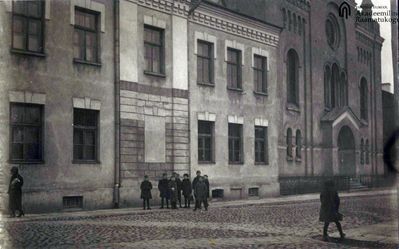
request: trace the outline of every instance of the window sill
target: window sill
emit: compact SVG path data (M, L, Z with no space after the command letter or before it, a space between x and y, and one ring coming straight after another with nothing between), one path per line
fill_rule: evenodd
M259 166L269 166L269 163L265 162L255 162L254 165Z
M73 159L72 164L82 164L80 165L87 164L93 165L96 164L101 164L101 162L96 160L94 161L90 161L78 160L74 160Z
M44 53L38 52L34 52L30 51L22 50L11 48L10 51L11 53L16 54L31 56L40 57L46 57L46 54Z
M267 92L263 92L253 91L254 95L257 95L267 97L268 95L268 93Z
M205 83L197 82L197 86L198 85L206 87L215 87L215 84L211 83Z
M96 62L92 62L79 59L75 58L73 60L74 63L81 64L89 65L94 66L100 67L103 65L100 63Z
M244 165L244 162L230 162L227 164L232 165Z
M207 165L212 165L216 163L213 161L198 161L198 164L202 165L206 165L209 164Z
M44 164L45 162L44 160L36 161L19 161L9 160L8 163L11 164L18 164L22 165L23 163L23 165L36 164Z
M237 88L227 87L228 90L242 93L244 92L243 89L239 88Z
M166 75L161 73L159 73L148 71L144 71L145 76L146 75L158 77L162 78L166 78Z
M300 113L300 110L298 106L294 104L290 103L288 103L286 107L287 110L290 111Z

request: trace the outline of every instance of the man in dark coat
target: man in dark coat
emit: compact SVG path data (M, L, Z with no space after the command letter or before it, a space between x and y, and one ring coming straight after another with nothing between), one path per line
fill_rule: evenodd
M142 182L140 187L141 191L141 197L143 200L143 207L144 211L146 208L146 204L147 204L147 208L148 210L152 209L150 207L149 200L152 199L152 193L151 195L152 186L151 182L149 180L147 175L145 175L144 178L143 182Z
M207 201L207 188L205 183L203 177L200 177L197 184L196 184L194 189L194 193L196 197L196 206L194 210L195 211L201 208L201 205L203 202L205 210L207 210L208 206Z
M182 182L178 173L174 173L177 185L177 198L179 203L179 207L182 208L181 202L182 192Z
M177 209L178 191L178 187L176 179L174 175L173 174L169 182L169 191L170 195L171 207L173 209Z
M204 181L207 187L207 197L209 200L210 194L210 193L209 190L210 192L209 183L208 176L206 175L204 175Z
M184 198L185 205L184 208L190 208L190 199L192 196L192 188L190 179L188 174L184 174L184 178L182 182L182 190Z
M9 184L8 192L9 196L9 201L10 217L15 217L15 211L19 211L18 217L25 215L22 209L22 194L23 178L18 172L18 168L15 166L11 168L11 176Z
M159 182L158 184L158 188L160 193L161 201L161 209L165 208L164 207L164 202L166 199L166 205L168 209L169 207L169 197L170 199L169 190L169 182L167 178L167 174L165 173L164 173L162 178Z
M193 179L192 184L192 189L195 190L195 188L201 177L201 171L197 170L196 175L197 176ZM195 199L195 209L199 208L197 206L198 203ZM194 190L194 196L196 200L196 195Z
M334 182L331 180L327 180L324 185L324 188L320 195L320 199L321 203L319 221L324 222L323 233L323 240L329 241L328 233L327 232L330 221L335 223L340 234L342 240L345 236L342 230L342 227L339 221L343 217L339 212L340 199L334 185Z

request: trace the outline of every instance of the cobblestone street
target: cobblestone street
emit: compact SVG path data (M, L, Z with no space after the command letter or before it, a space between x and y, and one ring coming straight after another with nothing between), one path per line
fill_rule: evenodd
M344 215L343 227L348 239L338 243L321 241L322 224L318 221L319 203L318 199L297 201L289 203L254 203L231 205L224 203L212 203L209 211L194 212L190 209L168 210L160 210L156 208L150 211L141 211L134 209L125 213L110 210L107 214L89 215L72 215L65 214L53 217L43 215L35 218L34 215L12 220L3 218L1 248L230 248L387 248L398 249L397 203L395 195L388 194L384 195L349 196L341 198L341 210ZM330 233L331 237L339 237L334 225L330 225Z

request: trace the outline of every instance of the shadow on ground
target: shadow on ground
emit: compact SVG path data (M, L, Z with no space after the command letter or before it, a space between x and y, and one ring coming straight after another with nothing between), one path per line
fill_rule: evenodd
M330 241L324 243L333 243L341 245L347 247L366 248L375 249L373 248L393 249L398 249L399 245L397 244L391 243L387 243L375 241L360 240L348 238L346 238L342 240L340 238L330 237ZM311 237L314 239L323 241L323 239L321 235Z

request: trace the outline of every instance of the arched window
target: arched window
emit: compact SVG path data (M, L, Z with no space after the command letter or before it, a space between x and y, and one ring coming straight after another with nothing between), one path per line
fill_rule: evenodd
M292 104L299 105L299 82L298 84L299 78L299 61L297 53L292 49L290 49L287 54L287 102Z
M286 10L284 7L282 10L283 16L283 20L284 28L287 28L287 15Z
M361 79L360 88L360 115L361 119L368 121L368 93L367 80L364 78Z
M300 130L297 130L296 133L296 157L297 159L301 159L302 142L302 139Z
M366 139L365 148L365 163L368 164L370 163L370 154L369 141L370 140Z
M302 17L298 16L298 34L301 35L302 33L302 23L301 18Z
M291 11L288 10L288 30L291 31L292 19L291 15Z
M328 110L329 109L332 107L331 104L331 70L329 66L326 66L324 72L324 96L325 106Z
M361 139L360 150L361 150L360 155L360 162L362 166L364 163L364 140L363 138Z
M347 81L345 73L342 72L341 74L340 81L340 106L347 106L347 97L348 99L347 92Z
M292 131L290 127L289 129L288 127L286 136L287 150L287 156L288 158L292 158Z
M331 104L332 108L338 106L339 102L339 69L337 65L338 64L333 64L332 68L331 85Z
M295 34L297 31L297 18L295 12L293 15L293 25L294 29L293 30Z

